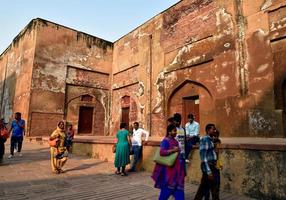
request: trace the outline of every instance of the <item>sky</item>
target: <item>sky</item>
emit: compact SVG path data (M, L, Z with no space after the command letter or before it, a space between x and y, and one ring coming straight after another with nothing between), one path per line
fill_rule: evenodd
M0 10L0 54L4 51L18 34L32 19L41 18L81 31L109 41L113 42L166 9L178 2L180 0L50 0L46 1L34 0L9 0L1 2Z

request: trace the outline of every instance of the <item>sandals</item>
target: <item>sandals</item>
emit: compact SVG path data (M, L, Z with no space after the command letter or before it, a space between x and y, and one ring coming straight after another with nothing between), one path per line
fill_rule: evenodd
M125 172L121 173L121 176L127 176L127 174L128 173Z
M120 175L121 173L119 171L115 171L116 176L117 175Z

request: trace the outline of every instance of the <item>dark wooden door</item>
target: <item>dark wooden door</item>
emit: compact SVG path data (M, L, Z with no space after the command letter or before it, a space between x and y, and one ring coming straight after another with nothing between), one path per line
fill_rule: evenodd
M130 108L128 107L124 107L126 108L122 108L122 113L121 122L128 124L127 125L127 129L129 129L129 116Z
M187 119L188 114L193 114L195 119L195 121L199 122L200 121L199 110L199 97L197 96L193 96L195 97L184 97L183 100L183 112L182 121L182 125L185 125L188 121L188 117Z
M78 129L78 133L92 133L93 116L93 112L94 108L93 107L89 107L81 106L79 110L79 120Z

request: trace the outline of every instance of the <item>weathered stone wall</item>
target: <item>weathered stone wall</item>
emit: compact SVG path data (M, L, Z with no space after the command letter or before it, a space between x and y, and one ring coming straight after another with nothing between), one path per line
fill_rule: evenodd
M33 64L33 60L35 51L36 32L34 28L36 24L33 21L25 27L13 41L10 45L0 56L0 87L1 115L5 120L5 122L9 122L14 118L13 113L16 112L22 112L22 118L26 120L28 119L31 84Z
M36 132L30 131L30 135L40 135L47 135L55 128L58 120L66 118L69 102L67 98L69 96L67 88L70 86L79 87L77 95L85 95L97 90L96 100L102 103L101 99L105 99L104 102L105 115L109 115L108 104L108 93L105 91L110 88L109 84L110 80L109 75L111 71L112 61L112 43L103 40L53 23L38 19L37 22L37 37L35 59L33 72L32 93L30 112L32 117L36 113L43 115L52 120L50 124L44 123L41 118L36 117L32 118L34 124L41 124L41 130ZM74 125L77 125L77 121L73 121ZM74 119L73 115L69 117ZM108 123L104 121L107 127Z
M112 91L112 102L115 102L117 98L130 93L137 104L138 110L138 120L155 135L163 135L165 131L166 119L176 111L182 113L182 98L187 96L198 95L200 104L200 122L202 127L211 122L216 123L223 136L281 137L286 137L283 128L285 116L286 97L283 93L286 89L285 79L286 79L284 55L285 55L285 11L286 2L281 0L271 1L254 1L202 0L184 0L158 15L114 43ZM120 111L112 114L111 134L120 120ZM112 111L120 110L120 104L112 103Z
M286 173L285 167L286 163L285 150L279 151L278 150L274 151L265 149L255 150L246 147L251 147L251 145L243 145L247 148L232 148L229 147L221 149L220 159L222 159L223 167L221 174L221 190L239 194L244 194L257 199L274 199L281 200L286 198L286 182L284 174ZM73 148L73 153L80 155L87 155L97 159L112 162L114 161L114 155L112 152L112 142L92 142L88 143L75 141ZM199 152L196 148L192 153L190 162L187 166L187 174L186 181L198 184L200 183L201 176ZM153 171L155 165L153 161L154 154L158 147L159 146L148 145L143 147L143 159L141 165L139 166L140 170L144 170L149 172Z

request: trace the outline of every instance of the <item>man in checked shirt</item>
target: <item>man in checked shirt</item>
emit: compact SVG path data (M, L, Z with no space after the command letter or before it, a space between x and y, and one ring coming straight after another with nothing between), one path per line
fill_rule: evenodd
M207 124L205 130L206 130L206 134L202 139L201 137L199 150L200 150L201 165L202 175L201 182L195 197L195 200L201 200L207 194L209 190L211 190L212 198L214 200L219 200L219 183L218 181L219 171L216 167L217 160L217 156L215 151L215 147L213 141L213 137L215 137L216 133L216 128L214 124Z

